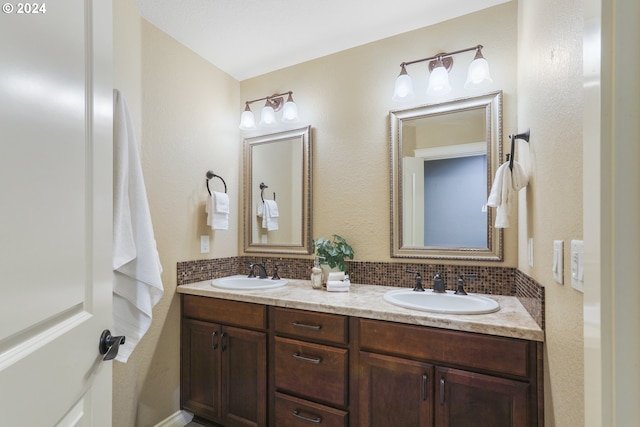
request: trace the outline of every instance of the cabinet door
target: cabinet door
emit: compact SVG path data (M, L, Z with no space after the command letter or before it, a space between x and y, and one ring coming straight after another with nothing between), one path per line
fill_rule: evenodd
M406 427L428 427L433 425L433 366L429 364L393 357L360 351L359 419L360 426L375 427L401 426Z
M220 383L219 379L220 359L219 347L221 332L219 325L188 319L183 319L182 334L181 390L182 395L181 399L183 407L199 415L211 419L219 418L220 402Z
M437 405L436 403L436 426L441 427L524 427L531 426L528 413L529 384L511 380L459 370L439 367L436 370Z
M223 326L220 342L220 350L222 358L222 384L222 420L226 426L266 426L267 367L266 338L265 333L231 327Z

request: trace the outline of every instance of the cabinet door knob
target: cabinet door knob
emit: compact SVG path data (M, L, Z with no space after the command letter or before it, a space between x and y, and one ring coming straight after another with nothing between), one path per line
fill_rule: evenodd
M446 379L442 378L440 380L440 404L443 405L445 404L445 380Z
M292 412L293 416L298 418L309 422L318 424L322 422L322 417L320 416L311 414L311 416L309 417L302 415L301 411L297 409Z

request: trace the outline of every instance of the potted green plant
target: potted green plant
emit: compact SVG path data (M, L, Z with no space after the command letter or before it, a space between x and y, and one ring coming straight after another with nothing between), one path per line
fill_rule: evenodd
M321 259L321 263L326 263L331 269L336 268L340 271L346 272L347 270L346 259L354 259L355 254L353 249L344 238L336 234L334 234L331 240L327 240L322 237L313 240L313 246L315 254Z

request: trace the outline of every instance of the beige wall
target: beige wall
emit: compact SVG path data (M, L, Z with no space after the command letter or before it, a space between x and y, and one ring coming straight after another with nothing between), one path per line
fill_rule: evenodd
M517 267L544 285L547 292L545 378L546 426L583 424L581 295L566 285L555 285L550 270L551 240L563 238L567 249L570 239L581 238L582 222L581 175L580 12L580 1L528 2L514 2L285 69L239 83L137 16L134 0L114 2L116 82L128 99L140 128L141 154L155 230L164 271L165 296L155 309L153 326L127 364L114 364L114 425L151 427L179 409L179 305L175 294L177 261L241 255L241 135L237 128L244 101L292 89L304 123L313 125L313 237L337 233L347 237L355 248L357 260L389 261L389 206L388 111L403 107L390 100L400 62L483 43L495 84L487 90L504 90L504 135L531 126L532 142L517 153L532 175L531 186L520 195L520 226L505 231L505 261L501 265ZM212 233L205 225L204 204L206 193L203 176L209 168L226 178L233 210L229 231ZM450 76L455 90L446 99L472 95L461 88L472 53L457 56ZM426 71L418 65L408 67L419 93L426 89ZM526 239L533 236L536 250L534 268L527 267ZM199 254L199 235L211 235L211 254ZM411 105L426 103L428 99L419 97Z
M114 26L115 86L122 90L131 105L135 123L140 127L141 158L158 249L163 267L164 297L154 309L153 324L126 364L114 362L113 426L152 426L179 410L179 299L176 293L176 264L180 261L237 255L238 216L231 215L229 230L212 232L206 225L204 206L207 194L204 175L210 169L225 179L231 199L230 210L235 213L239 212L240 155L237 124L237 107L240 95L238 82L139 17L134 0L114 1ZM200 254L199 235L210 235L210 254ZM212 180L212 189L221 190L223 186L219 180Z
M581 0L564 0L551 2L521 1L519 6L518 85L518 129L532 128L530 145L520 144L523 159L530 171L530 184L520 198L519 237L519 257L518 268L545 286L545 422L545 426L584 426L583 355L583 294L571 288L569 271L570 240L583 238L582 207L582 71L582 39L583 17ZM552 271L553 240L564 240L564 286L554 282ZM534 239L534 266L529 268L527 256L527 238Z
M237 108L238 118L244 101L261 97L276 92L292 90L303 122L313 126L313 237L329 237L335 233L344 236L354 248L357 260L376 261L390 261L390 253L389 110L453 99L498 90L504 90L504 118L505 134L515 127L516 93L517 3L508 4L335 54L244 81L241 85L241 103ZM417 97L408 104L395 103L391 99L400 62L432 56L439 52L468 48L479 44L485 45L483 52L490 63L494 85L481 92L463 90L467 69L474 56L473 51L456 56L450 78L454 91L440 100L427 99L424 93L428 76L425 64L417 64L407 68L414 81ZM505 261L500 265L517 266L517 228L505 231ZM254 113L259 113L260 105L256 104Z

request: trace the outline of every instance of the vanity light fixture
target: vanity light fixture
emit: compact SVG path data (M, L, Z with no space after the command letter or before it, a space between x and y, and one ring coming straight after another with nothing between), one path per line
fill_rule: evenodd
M242 130L250 130L256 128L255 118L249 106L252 103L264 100L265 104L261 111L259 126L264 127L274 127L277 123L275 112L282 110L282 116L281 121L285 123L294 123L299 121L298 109L292 97L292 91L282 93L276 94L260 98L245 102L245 109L242 113L239 128ZM284 95L288 95L285 102Z
M434 56L401 63L401 71L395 82L395 91L392 99L395 101L405 101L415 97L412 81L406 70L406 66L422 62L429 61L428 68L430 73L427 94L429 96L443 95L451 91L448 74L453 64L453 56L458 54L475 50L476 54L472 62L469 67L466 82L464 86L467 89L480 88L486 86L492 82L487 61L483 56L481 50L483 45L478 45L473 47L446 53L440 53Z

